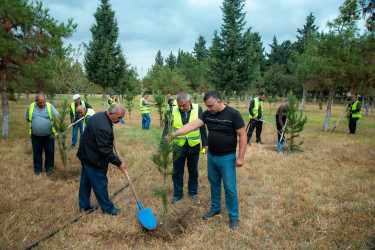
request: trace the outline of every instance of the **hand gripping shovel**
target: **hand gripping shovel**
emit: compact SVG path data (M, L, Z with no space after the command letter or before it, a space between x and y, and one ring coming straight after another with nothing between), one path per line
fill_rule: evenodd
M283 139L283 137L285 130L281 134L280 142L279 140L278 145L279 152L281 152L282 148L281 143ZM285 125L285 129L287 128L286 127L288 120L286 120Z
M68 130L66 129L68 129L76 124L80 121L86 117L81 117L80 119L73 123L68 126L62 133L64 133L64 132ZM57 133L53 134L56 136L59 134Z
M125 174L130 186L132 191L134 195L138 206L139 206L140 209L141 210L136 212L139 219L142 225L149 230L151 230L155 228L157 224L157 222L150 208L144 209L132 184L129 176L125 168ZM119 158L119 154L115 145L115 142L114 144L114 148L117 155Z

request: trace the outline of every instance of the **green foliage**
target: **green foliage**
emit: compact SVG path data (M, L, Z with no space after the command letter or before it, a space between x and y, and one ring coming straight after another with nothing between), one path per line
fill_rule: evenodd
M181 73L181 72L177 67L172 70L168 67L160 68L157 66L153 66L153 68L149 71L147 75L143 80L143 84L144 88L153 89L166 93L176 93L188 90L188 82L185 78Z
M275 95L271 96L267 96L267 101L270 107L269 110L269 115L271 114L272 110L275 106L276 104L279 100L279 98Z
M295 139L299 137L299 133L303 130L304 126L307 121L307 116L302 113L299 109L299 102L295 96L294 95L292 91L290 91L287 96L288 96L288 101L289 105L286 106L286 112L288 121L287 126L285 132L288 136L289 146L291 151L293 151L303 144L303 141L297 144L295 140Z
M193 96L193 98L195 105L198 101L198 94L195 92L194 91L192 98Z
M166 111L165 109L166 105L165 104L166 102L164 94L160 91L156 92L154 92L154 98L156 103L157 101L157 104L155 105L158 111L159 116L160 120L160 127L163 127L163 115Z
M323 108L323 102L320 98L318 105L319 105L319 109L322 110Z
M193 53L198 61L202 61L209 56L209 51L206 47L206 42L205 38L201 35L198 37L198 41L195 44L194 48Z
M131 91L127 90L125 94L125 108L126 108L128 112L129 118L130 120L131 114L132 109L133 111L134 105L133 101L135 96L134 95Z
M159 49L155 58L155 65L156 65L160 68L162 68L164 65L164 60L161 54L161 52Z
M66 118L70 111L69 107L70 105L66 98L63 102L61 108L59 112L59 117L60 123L57 123L56 119L54 122L57 135L56 136L57 141L59 150L60 157L63 164L63 167L66 168L67 164L67 148L65 144L65 143L67 136L65 132L68 126L66 122L65 123Z

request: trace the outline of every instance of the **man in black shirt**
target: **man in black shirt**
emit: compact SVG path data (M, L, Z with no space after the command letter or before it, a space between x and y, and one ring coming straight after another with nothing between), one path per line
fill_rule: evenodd
M262 124L264 123L260 120L263 119L263 101L265 97L265 93L264 92L260 92L257 98L253 98L250 103L249 111L250 125L247 136L247 142L250 146L251 145L250 141L252 136L252 134L256 127L256 143L264 144L261 140Z
M186 160L189 174L188 189L188 193L191 199L196 200L198 192L198 164L201 145L207 150L207 136L206 127L202 126L199 130L193 131L186 135L174 138L173 167L173 174L172 178L174 186L174 197L171 203L175 203L183 197L183 179L185 163ZM203 112L202 107L196 104L192 104L191 101L190 95L182 92L176 96L178 107L171 108L171 117L173 130L177 130L184 125L197 119ZM162 136L162 143L169 130L169 121L167 121Z
M245 125L241 115L238 111L226 105L222 102L220 94L216 91L208 91L205 96L204 99L207 110L196 120L187 124L172 134L172 137L183 135L203 126L206 124L209 131L208 140L207 165L208 169L208 178L211 188L211 210L202 218L209 219L221 213L221 180L224 184L226 207L229 215L230 223L230 228L234 229L239 226L238 218L239 210L237 193L236 172L236 167L241 167L244 163L244 158L247 138L246 134ZM239 153L237 159L236 158L237 135L239 135Z
M113 206L115 205L110 201L107 188L108 182L107 175L108 163L111 163L117 166L123 172L125 172L126 166L113 152L113 144L114 140L113 129L113 125L121 121L125 114L125 110L122 104L115 104L110 106L107 112L100 112L91 117L90 121L87 125L86 129L82 137L82 142L79 146L77 157L81 160L82 168L79 192L79 207L81 211L85 211L98 207L90 205L90 199L91 187L92 187L97 200L104 213L112 215L117 215L123 212Z

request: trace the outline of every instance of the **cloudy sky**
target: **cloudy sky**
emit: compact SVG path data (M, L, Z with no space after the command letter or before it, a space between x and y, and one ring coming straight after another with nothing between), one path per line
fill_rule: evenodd
M214 30L220 30L222 23L221 0L109 0L118 22L119 30L119 36L118 41L121 45L128 63L137 67L140 76L143 77L154 62L157 51L161 50L163 57L167 57L171 51L176 55L179 48L185 51L192 52L199 35L203 35L207 42L206 47L210 46ZM263 44L267 52L274 35L278 40L279 44L285 40L296 41L296 28L302 28L306 22L306 18L311 11L316 18L315 22L320 30L325 29L327 21L332 21L339 13L338 8L343 4L344 0L246 0L245 8L247 27L251 26L253 31L258 32L262 38ZM76 47L83 42L88 43L91 39L90 28L95 21L93 16L101 0L42 0L44 7L49 8L50 14L58 20L66 22L69 18L73 18L78 25L77 31L66 42Z

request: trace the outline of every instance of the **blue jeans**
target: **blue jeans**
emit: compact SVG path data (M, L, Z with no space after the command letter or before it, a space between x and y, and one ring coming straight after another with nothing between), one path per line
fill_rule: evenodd
M114 204L110 201L108 193L108 181L107 177L105 173L98 172L91 168L87 165L81 161L82 169L80 182L79 193L79 209L86 209L90 207L90 203L91 187L92 187L96 198L100 206L103 211L108 213L112 212L114 208Z
M236 153L223 156L217 156L211 155L208 150L207 156L208 178L211 188L211 211L219 211L221 208L221 182L223 179L225 194L225 198L226 206L230 219L238 219L239 209L237 193L236 180L236 166L235 168Z
M54 144L55 140L51 139L50 135L46 136L38 137L40 136L31 135L31 139L33 152L33 156L34 170L35 174L39 174L43 169L43 149L45 153L45 160L44 165L47 173L51 173L54 167Z
M145 113L147 114L142 114L142 129L147 130L149 130L150 122L151 124L151 119L149 115L149 113Z
M78 133L78 129L80 132L80 142L81 140L82 132L83 128L83 124L82 120L80 121L73 126L72 137L72 146L76 146Z
M199 152L195 154L182 155L174 161L173 166L173 170L174 172L172 178L174 186L174 197L179 198L183 198L183 179L185 164L185 160L187 160L187 166L189 175L188 186L188 195L197 195L198 185L198 170Z

